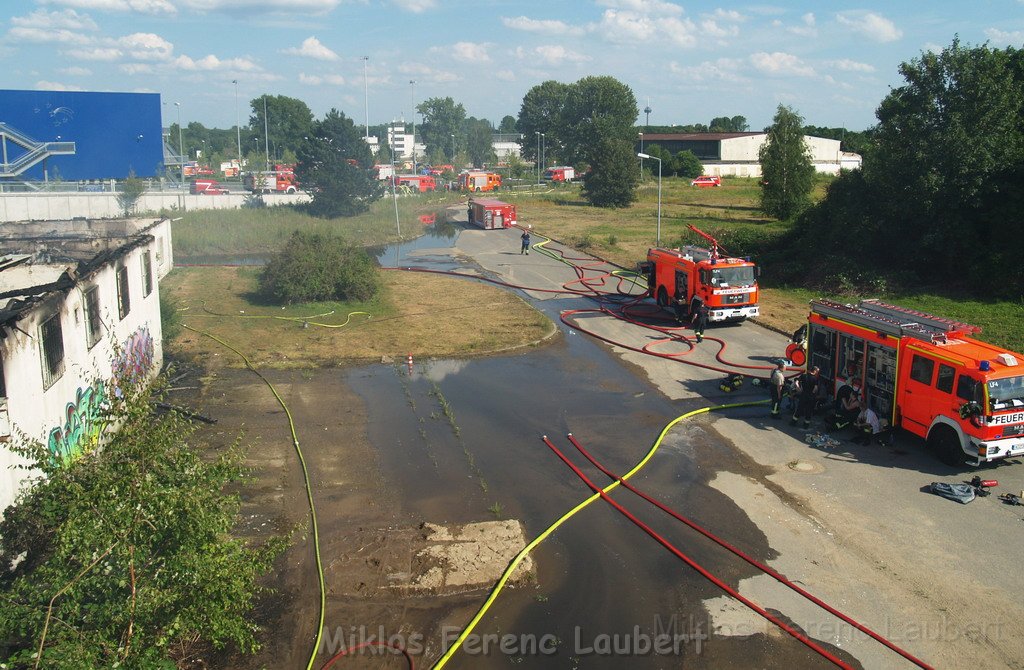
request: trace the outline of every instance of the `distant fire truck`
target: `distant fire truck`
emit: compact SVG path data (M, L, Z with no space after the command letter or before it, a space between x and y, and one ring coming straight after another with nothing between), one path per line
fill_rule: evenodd
M575 177L575 171L573 167L567 166L557 166L545 169L543 179L555 183L563 183L572 182Z
M499 190L502 184L502 178L500 174L491 172L479 171L469 171L458 174L458 188L462 191L483 192Z
M974 465L1024 454L1024 356L970 337L981 330L977 327L871 299L852 306L825 300L813 300L806 337L806 364L820 367L822 378L835 389L845 381L861 380L863 400L890 425L924 438L935 455L949 465L959 465L967 458Z
M681 299L688 305L696 295L706 304L711 322L739 321L758 316L757 266L748 259L720 256L720 246L715 238L690 225L690 229L710 242L710 249L689 245L679 249L649 248L646 263L639 263L639 272L647 277L649 294L661 307L668 307L675 299Z
M254 193L271 193L275 192L280 193L293 194L297 192L299 185L294 173L291 169L286 169L267 172L247 173L244 178L244 188Z

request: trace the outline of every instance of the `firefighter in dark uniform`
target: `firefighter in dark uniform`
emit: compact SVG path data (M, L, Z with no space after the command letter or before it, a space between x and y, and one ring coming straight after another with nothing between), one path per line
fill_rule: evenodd
M679 325L683 325L687 312L687 307L685 295L682 291L677 290L672 303L675 321Z
M797 421L802 418L804 430L809 428L812 414L816 403L819 383L819 366L813 366L797 378L797 385L799 393L796 409L790 422L793 426L797 425Z
M777 362L776 367L771 373L769 379L769 389L771 397L771 408L770 415L772 419L781 419L781 404L785 382L785 371L786 363L781 360Z
M702 342L705 329L707 325L709 313L706 303L698 296L694 295L690 305L691 320L696 338L697 343Z

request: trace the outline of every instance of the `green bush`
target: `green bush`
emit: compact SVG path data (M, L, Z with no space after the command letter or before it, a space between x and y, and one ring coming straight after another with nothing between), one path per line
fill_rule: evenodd
M258 281L260 296L270 302L280 304L317 301L340 300L366 301L374 297L380 286L376 265L364 250L350 245L340 238L314 233L295 231L284 249L263 268Z

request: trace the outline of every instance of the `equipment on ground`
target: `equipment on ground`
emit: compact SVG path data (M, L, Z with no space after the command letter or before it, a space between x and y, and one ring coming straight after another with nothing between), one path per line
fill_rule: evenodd
M696 296L708 307L708 321L713 322L742 321L759 314L758 301L757 266L748 259L720 255L721 246L714 237L690 225L689 229L709 241L710 249L689 245L676 249L654 248L648 250L647 261L639 264L638 272L647 277L649 294L661 307L668 307L675 301L683 301L688 309Z
M966 484L951 484L943 482L932 482L928 488L931 492L942 497L964 504L968 503L975 499L975 492L974 488Z
M929 448L946 464L961 465L967 457L973 465L1024 455L1024 356L970 337L980 332L981 328L872 299L852 305L825 300L811 300L806 343L806 365L819 367L821 383L834 395L845 382L862 381L860 399L895 428L902 428L926 440Z

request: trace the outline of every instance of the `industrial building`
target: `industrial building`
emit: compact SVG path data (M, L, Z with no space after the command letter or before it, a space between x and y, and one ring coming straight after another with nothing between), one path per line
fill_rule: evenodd
M705 174L719 176L761 177L759 151L767 140L767 134L763 132L731 132L723 133L641 134L638 146L641 152L655 145L673 155L686 150L692 151L703 164ZM861 155L841 151L839 140L808 136L803 137L810 153L812 163L817 172L837 175L841 170L859 168L861 164Z
M132 172L138 177L154 177L163 174L165 159L162 134L160 95L153 93L139 93L21 90L0 90L0 191L8 185L32 182L124 179Z
M61 463L75 458L96 445L100 434L99 413L109 393L116 393L116 379L155 376L162 367L162 332L159 302L159 280L173 268L170 220L75 220L0 224L0 518L26 478L38 474L20 468L25 460L10 448L16 440L32 440L46 445L52 458Z

